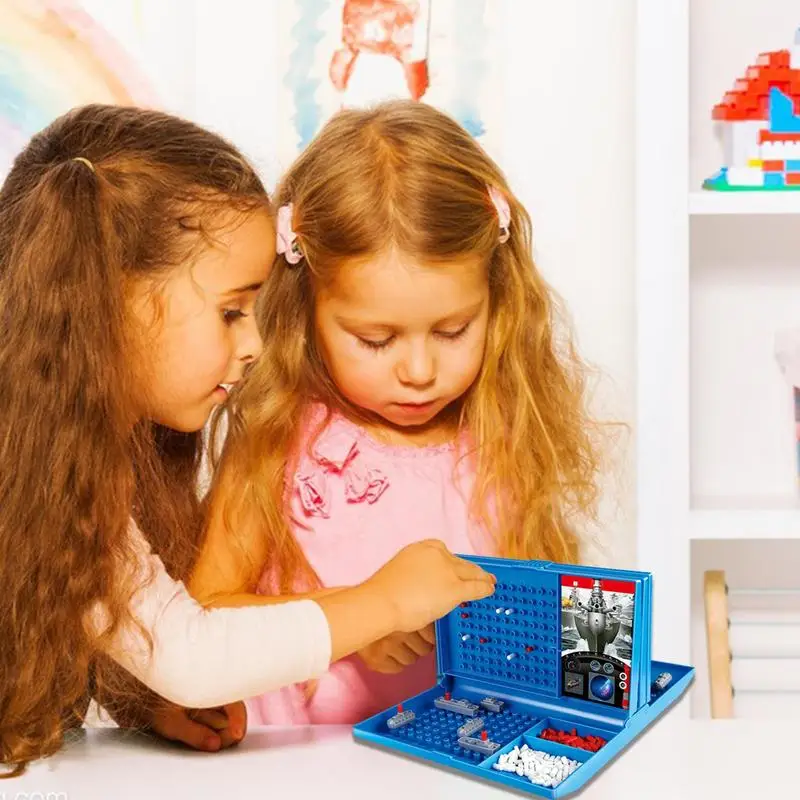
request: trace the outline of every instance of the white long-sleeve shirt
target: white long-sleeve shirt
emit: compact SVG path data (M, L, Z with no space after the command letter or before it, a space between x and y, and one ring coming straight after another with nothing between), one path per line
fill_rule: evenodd
M303 600L274 605L205 609L190 596L183 583L170 577L159 557L155 555L139 529L132 522L131 533L137 546L136 580L143 582L151 578L132 598L130 607L134 617L153 639L152 655L145 637L137 626L129 624L119 629L107 654L156 693L179 705L192 708L209 708L240 700L298 682L320 677L330 665L331 639L328 622L320 606L312 600ZM102 629L105 616L99 608L92 621Z

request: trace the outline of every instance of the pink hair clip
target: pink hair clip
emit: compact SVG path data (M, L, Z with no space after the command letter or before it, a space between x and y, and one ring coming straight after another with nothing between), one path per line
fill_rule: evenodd
M298 264L302 260L303 255L297 240L297 235L292 229L293 205L289 203L279 207L277 218L277 238L276 249L278 254L283 254L289 264L294 265Z
M499 243L506 243L510 237L510 232L511 216L509 204L505 196L500 190L493 186L489 186L488 189L489 196L496 210L501 233L500 232Z

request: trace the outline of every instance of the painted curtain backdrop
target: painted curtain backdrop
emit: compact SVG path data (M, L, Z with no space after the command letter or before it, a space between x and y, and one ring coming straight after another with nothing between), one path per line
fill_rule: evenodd
M91 102L155 106L155 93L129 53L77 0L0 0L0 182L4 179L16 154L34 133L71 107ZM120 14L127 11L131 17L135 16L135 0L115 0L114 12Z
M502 47L499 36L501 0L281 0L279 7L279 72L280 88L278 100L280 161L284 168L304 148L328 118L342 107L368 105L381 99L393 97L411 98L434 105L453 116L495 157L502 109Z

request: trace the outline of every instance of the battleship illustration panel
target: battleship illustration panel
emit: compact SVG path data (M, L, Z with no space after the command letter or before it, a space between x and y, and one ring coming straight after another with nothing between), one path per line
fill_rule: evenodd
M635 615L635 587L633 583L565 575L561 579L561 652L562 690L565 695L626 709L630 703L630 691L634 619Z

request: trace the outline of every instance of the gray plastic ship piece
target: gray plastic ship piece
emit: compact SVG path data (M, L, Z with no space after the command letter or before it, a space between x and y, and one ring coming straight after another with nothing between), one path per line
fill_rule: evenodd
M464 699L447 699L442 696L434 700L435 707L441 710L457 713L470 717L475 717L479 710L478 706Z
M481 717L476 717L466 722L457 729L458 736L463 737L467 737L472 735L483 728L484 724L484 719Z
M409 709L393 715L387 722L387 728L394 730L409 724L415 720L415 713Z
M489 711L497 713L501 712L502 709L505 704L504 701L498 700L494 698L490 697L486 697L479 703L482 707Z
M663 691L672 681L672 677L671 673L665 672L661 672L658 676L653 683L653 688L659 691Z
M468 750L474 751L489 756L493 755L501 746L501 745L490 740L484 740L480 738L466 736L458 738L458 744Z

